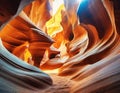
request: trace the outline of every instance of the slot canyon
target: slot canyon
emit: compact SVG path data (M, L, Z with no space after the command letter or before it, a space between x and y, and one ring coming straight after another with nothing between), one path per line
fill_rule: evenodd
M120 40L120 0L0 0L0 93L119 93L120 91Z

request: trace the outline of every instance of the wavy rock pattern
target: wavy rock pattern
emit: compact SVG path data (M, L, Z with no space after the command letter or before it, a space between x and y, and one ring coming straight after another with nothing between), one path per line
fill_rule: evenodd
M32 56L32 60L36 63L33 64L39 67L40 62L42 58L46 48L48 48L53 42L53 40L43 32L33 25L28 23L29 22L27 22L22 18L18 16L19 17L17 17L4 27L1 32L0 35L2 39L4 46L11 52L15 54L18 54L20 50L22 54L22 52L23 51L24 53L24 50L27 48L28 45L28 48ZM23 50L21 51L18 47L19 46L23 47L23 45L27 47L25 48L23 48ZM25 45L24 45L27 41L29 43ZM36 46L40 46L38 47L36 49ZM13 34L12 31L15 31ZM7 38L4 37L8 36L7 37ZM22 20L22 24L21 22ZM41 52L38 52L39 51ZM18 56L19 58L19 55Z
M24 20L25 16L22 13L20 16L16 17L19 13L24 7L25 5L29 4L32 0L24 0L12 1L14 2L7 0L1 0L0 3L0 19L2 30L0 33L0 37L2 40L2 42L0 42L0 92L3 93L11 93L15 92L17 93L30 92L46 88L52 85L52 81L50 77L39 69L33 66L26 63L20 59L16 57L16 56L20 57L23 51L24 53L25 48L28 48L28 44L29 44L29 48L31 52L31 54L37 54L33 51L35 51L34 46L36 47L36 45L44 45L43 47L36 49L38 55L38 50L41 51L40 53L44 52L47 47L50 46L53 41L44 33L35 26L28 20ZM3 28L3 24L4 26L10 19L14 19L12 21ZM13 53L17 55L15 56L13 55L13 54L10 53ZM8 7L10 11L6 10ZM4 47L2 44L3 41ZM28 41L30 42L32 43L28 43ZM9 13L9 15L6 14ZM7 48L8 50L5 49Z
M11 2L10 5L6 5L7 0L5 2L1 0L0 7L0 20L1 30L0 35L3 45L6 47L4 48L1 43L0 50L0 76L3 78L0 78L0 82L7 82L12 87L9 87L4 84L9 90L14 86L18 87L16 91L20 92L20 88L31 89L31 91L25 90L30 93L33 89L43 89L51 85L52 81L50 77L34 66L40 67L43 70L48 70L59 69L58 77L61 76L69 79L75 82L71 87L69 92L72 93L117 93L120 89L120 57L119 53L120 47L120 43L119 42L120 38L119 34L120 22L119 18L120 14L119 0L83 0L81 3L80 0L63 0L65 9L59 8L55 15L51 15L52 9L52 0L38 0L31 2L30 4L31 0L26 0L25 5L21 5L23 1L17 2L20 7L16 6L17 7L11 7L11 10L18 9L17 13L16 10L12 11L3 10L4 5L8 7L15 3ZM27 49L31 54L28 58L28 62L35 66L29 65L23 61L24 59L24 54ZM51 22L53 29L52 35L47 35L49 31L46 24L51 18ZM9 15L3 20L1 20L4 16L2 15ZM8 24L4 28L1 26ZM55 24L56 20L60 23ZM24 9L23 8L27 3L28 4ZM23 10L20 14L19 11L23 9ZM22 59L21 60L16 57L18 57ZM8 23L9 19L11 21ZM57 20L58 16L59 21Z
M71 90L71 93L98 93L96 92L104 93L102 92L114 93L118 92L120 89L119 84L120 80L119 77L120 73L119 68L119 44L120 46L119 39L119 33L117 33L115 23L114 19L115 20L119 20L114 18L114 15L112 3L113 5L114 1L112 2L105 0L90 0L92 1L85 0L87 1L83 1L78 10L78 14L80 21L80 25L76 26L73 31L74 37L67 45L68 52L71 56L64 65L60 68L60 72L59 75L67 76L72 79L78 82L77 83Z
M116 32L113 19L114 20L112 16L109 16L109 10L107 10L104 8L108 6L104 6L102 1L97 1L98 0L94 1L84 1L83 4L79 7L78 15L80 18L80 20L81 24L76 26L73 31L74 37L67 45L68 45L68 48L67 48L71 55L72 54L74 55L66 61L68 61L61 69L65 67L65 69L66 69L75 65L79 65L91 64L96 62L107 56L112 54L116 52L117 53L119 49L118 47L119 43L119 41L117 44L117 42L119 38L118 34ZM93 13L98 11L98 9L100 9L98 15L102 15L103 16L98 16L93 14ZM86 6L86 12L85 10L83 11L79 9L85 8ZM94 6L98 4L99 4L98 7L96 7ZM92 12L93 10L94 8L94 12ZM79 11L80 11L82 12L79 13ZM115 49L117 51L114 51ZM100 22L97 22L98 21ZM93 22L95 23L92 23ZM100 32L101 31L103 32ZM102 35L103 34L105 35ZM116 44L118 45L115 45ZM84 49L81 49L82 48ZM114 47L114 50L113 49Z
M29 89L46 88L44 87L48 86L52 84L52 82L49 76L41 71L37 68L26 63L16 57L7 51L3 46L1 42L0 43L0 59L1 57L0 62L1 69L0 67L0 73L1 77L7 79L9 81L13 81L11 82L19 85L22 87L24 86L25 87Z
M46 30L45 25L46 22L51 18L51 14L49 13L53 10L50 8L52 8L49 1L51 0L37 0L35 1L34 1L26 7L25 6L24 11L27 15L37 27L38 27L43 31L45 31Z

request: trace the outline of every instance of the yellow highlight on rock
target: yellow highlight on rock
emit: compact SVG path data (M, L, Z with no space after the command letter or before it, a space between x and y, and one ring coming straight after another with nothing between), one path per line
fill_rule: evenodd
M55 15L53 15L53 16L47 23L46 21L47 34L52 37L54 37L56 34L57 33L61 32L63 29L60 23L62 20L61 15L62 17L61 12L61 11L65 9L64 5L62 4L57 11Z

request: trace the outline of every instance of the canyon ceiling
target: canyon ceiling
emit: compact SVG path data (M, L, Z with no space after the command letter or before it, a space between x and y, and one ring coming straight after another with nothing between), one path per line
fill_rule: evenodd
M53 80L55 79L51 78L51 73L55 73L56 76L59 76L72 81L75 82L69 89L69 92L64 93L118 93L120 90L120 40L120 0L10 0L0 0L0 93L40 93L46 89L53 86ZM43 92L46 93L59 93L57 92Z

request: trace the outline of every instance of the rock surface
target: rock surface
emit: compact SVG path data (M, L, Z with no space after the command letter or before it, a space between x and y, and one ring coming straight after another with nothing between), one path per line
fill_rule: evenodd
M29 3L33 0L20 0L11 2L8 0L0 0L0 24L1 28L0 37L2 41L0 48L0 85L0 92L9 93L14 91L20 93L107 93L118 93L120 90L120 46L119 25L120 21L119 18L120 14L119 0L83 0L80 4L80 0L63 0L63 3L60 5L57 2L57 6L60 6L55 14L52 14L52 8L54 4L57 0L51 1L53 0L36 0L31 3ZM39 67L43 70L50 70L54 72L54 68L60 70L54 74L46 74L35 66ZM21 60L25 60L32 65L29 65ZM10 8L10 11L5 9ZM11 3L5 3L9 1ZM22 8L27 5L24 9ZM23 6L23 2L25 2ZM16 87L16 89L12 88ZM53 79L53 86L52 84Z

